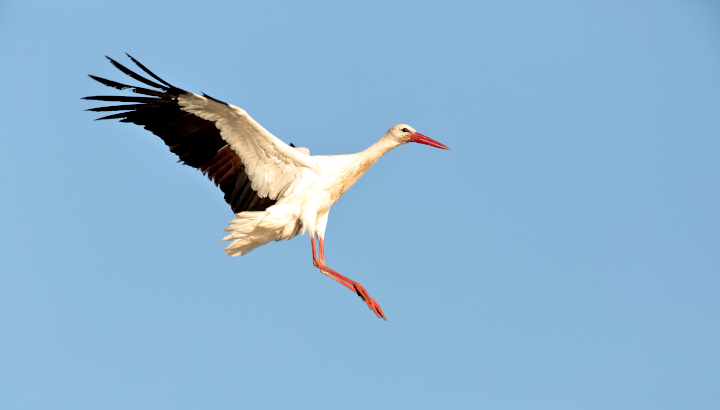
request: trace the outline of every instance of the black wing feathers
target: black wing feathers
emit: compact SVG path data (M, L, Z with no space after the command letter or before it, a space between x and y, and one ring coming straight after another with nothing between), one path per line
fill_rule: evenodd
M121 90L129 89L136 93L155 96L159 97L165 94L165 93L161 91L157 91L139 87L134 87L119 83L99 77L91 75L88 75L93 79L107 86L115 88Z
M117 68L124 73L136 80L153 87L162 89L168 91L176 87L167 87L154 82L143 77L128 69L122 65L111 58L106 56L107 59Z
M182 110L177 101L178 96L187 92L171 85L154 74L132 57L127 56L142 70L163 85L156 83L137 74L108 57L112 64L121 71L134 79L161 91L132 86L94 76L89 77L107 86L122 90L127 90L147 96L100 96L84 97L89 100L121 102L132 104L106 106L88 109L95 112L122 111L98 119L115 119L140 125L161 138L170 149L184 163L198 169L210 178L225 194L225 199L235 213L246 211L263 211L276 202L268 197L261 199L253 189L245 172L243 163L231 147L221 138L220 133L214 122L208 121ZM217 102L222 102L206 95Z
M171 88L176 88L163 80L156 75L135 59L127 53L125 54L140 68L149 75L158 81L166 85Z

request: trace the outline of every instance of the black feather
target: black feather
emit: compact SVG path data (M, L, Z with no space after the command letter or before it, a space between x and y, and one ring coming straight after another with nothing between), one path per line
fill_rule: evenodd
M88 100L108 101L127 102L134 102L141 103L152 104L161 100L157 98L144 97L124 96L91 96L89 97L83 97L83 99Z
M127 53L125 54L140 68L149 75L163 84L164 84L171 88L176 89L176 87L175 87L163 80L148 69L138 61L131 56Z
M111 58L106 56L114 66L124 73L136 80L144 83L153 87L159 88L168 91L169 89L168 87L158 84L143 77L128 69L122 65Z

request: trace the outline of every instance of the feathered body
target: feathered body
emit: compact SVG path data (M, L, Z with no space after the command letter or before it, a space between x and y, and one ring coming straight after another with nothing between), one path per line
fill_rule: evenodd
M233 241L226 249L227 254L234 256L245 254L255 248L271 241L290 239L306 230L311 234L324 239L330 208L367 170L382 154L400 145L385 137L361 153L345 155L319 156L312 157L315 163L313 169L308 169L302 179L303 183L295 189L291 195L278 197L275 205L271 206L264 212L240 212L226 230L231 233L222 240Z

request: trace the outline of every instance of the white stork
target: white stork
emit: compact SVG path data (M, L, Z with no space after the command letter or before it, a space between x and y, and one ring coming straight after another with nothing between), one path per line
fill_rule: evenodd
M94 76L89 77L107 86L122 90L128 90L144 96L91 96L84 99L128 103L94 108L88 111L121 111L98 119L115 119L140 125L160 137L182 162L200 170L222 190L236 217L225 230L230 233L222 241L231 241L225 250L231 256L243 255L268 242L292 238L308 230L311 240L314 267L359 295L378 317L386 318L378 303L371 297L360 283L339 274L325 264L324 237L330 208L363 174L380 157L392 149L409 142L415 142L444 149L448 147L416 132L412 127L402 124L394 126L369 148L359 153L346 155L310 156L307 149L287 145L267 131L242 109L205 95L199 95L185 91L166 82L129 55L133 62L156 82L141 76L108 57L111 63L126 75L155 89L131 86ZM316 250L315 236L319 245Z

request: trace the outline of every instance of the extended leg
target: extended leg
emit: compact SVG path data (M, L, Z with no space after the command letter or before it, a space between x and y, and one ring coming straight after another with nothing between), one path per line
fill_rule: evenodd
M369 308L380 318L386 319L382 310L372 297L371 298L363 286L359 283L341 275L325 265L324 250L324 240L319 237L319 258L316 251L314 234L311 238L311 242L313 254L313 265L321 270L321 272L326 275L337 281L360 296L362 300L366 302Z
M355 292L355 289L350 283L346 281L344 277L340 278L340 275L335 274L325 271L324 269L331 270L324 266L324 253L321 248L319 259L316 252L315 239L312 235L311 241L313 256L313 266L320 268L321 272L326 275L337 281L349 289Z

